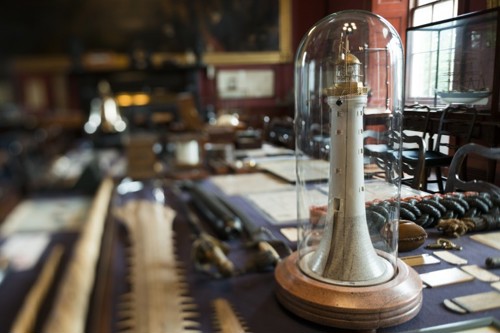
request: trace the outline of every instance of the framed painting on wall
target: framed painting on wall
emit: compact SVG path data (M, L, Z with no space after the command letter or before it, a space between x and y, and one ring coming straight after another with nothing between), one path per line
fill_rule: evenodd
M199 15L199 29L203 43L203 63L210 64L238 64L281 63L290 62L293 56L291 48L291 0L255 0L242 2L209 0L202 3L205 10L204 15Z

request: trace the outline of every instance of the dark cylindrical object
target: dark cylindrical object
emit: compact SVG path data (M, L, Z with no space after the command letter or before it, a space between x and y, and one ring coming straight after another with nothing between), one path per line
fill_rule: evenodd
M240 219L225 206L221 202L215 194L206 192L199 185L186 183L183 187L188 191L191 196L192 201L194 205L206 219L214 229L218 236L223 239L229 239L234 238L240 235L242 231L242 224Z
M499 268L500 266L500 257L488 257L487 259L486 257L485 263L487 268Z

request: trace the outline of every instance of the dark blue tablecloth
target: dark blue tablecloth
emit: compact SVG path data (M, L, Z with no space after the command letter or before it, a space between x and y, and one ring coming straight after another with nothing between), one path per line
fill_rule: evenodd
M276 285L273 273L256 273L243 276L220 280L214 280L190 269L189 281L194 296L203 314L201 318L204 332L212 332L210 309L210 301L217 297L226 297L246 321L251 332L285 332L289 333L338 332L345 332L345 330L321 326L304 320L287 311L277 300L275 296ZM379 329L377 332L404 332L448 323L492 316L500 320L500 309L475 313L466 315L453 313L443 307L444 298L451 298L480 292L493 290L489 283L476 280L470 282L434 288L424 288L423 293L424 302L420 313L414 318L406 323L393 327ZM468 260L468 264L476 264L482 267L487 256L500 256L500 251L471 240L469 234L453 241L462 246L463 250L455 253ZM226 197L235 204L257 224L271 229L277 237L286 240L278 230L285 225L277 226L242 196ZM181 260L189 261L188 239L181 236L186 232L184 217L179 216L176 225L180 239L179 247ZM457 266L442 261L438 264L415 267L418 274ZM433 242L442 235L435 228L427 230L429 238L426 244ZM400 256L414 255L433 252L422 247L410 252L400 253ZM205 182L204 186L213 191L220 191L211 182ZM490 271L500 276L500 267ZM290 243L291 248L295 248L296 244Z
M287 311L278 301L275 294L276 286L273 272L252 273L230 278L216 279L194 269L191 259L192 234L185 215L179 212L174 220L175 239L179 261L185 264L190 293L194 298L200 314L199 320L203 332L214 332L212 301L220 296L228 299L247 324L250 331L256 333L281 332L293 333L334 332L346 332L346 330L322 326L304 320ZM451 312L443 307L443 299L494 290L488 283L474 280L460 284L424 289L423 294L424 299L421 311L415 318L402 325L376 330L381 333L390 332L403 332L448 323L492 316L500 320L500 309L463 315ZM23 300L41 269L40 263L32 271L9 274L0 286L0 332L8 332L16 313L21 306ZM111 332L117 331L114 322L118 319L116 315L116 306L119 295L126 287L125 233L118 231L115 245L112 275L114 290L110 293L114 306L109 325ZM489 256L500 256L499 251L474 241L467 235L455 240L464 249L458 255L468 260L470 264L475 264L484 267L485 258ZM265 226L272 230L276 236L286 241L277 228L268 218L241 196L227 197L231 203L235 204L257 225ZM63 264L56 278L57 283L70 257L71 250L77 236L73 234L55 234L52 240L51 246L56 243L63 243L67 248ZM231 248L230 257L237 265L243 265L246 258L246 249L239 239L228 242ZM438 264L416 267L417 273L422 273L455 266L442 261ZM40 328L44 318L50 307L55 287L44 304L36 327ZM166 203L178 209L178 197L172 194L166 185L167 198ZM129 199L144 197L151 198L151 193L146 190L131 195ZM432 252L422 247L414 251L400 254L402 256ZM429 243L441 236L437 231L429 228ZM203 186L224 195L209 181L204 181ZM115 223L118 229L121 222L111 217L106 223ZM500 275L500 269L493 269L493 273ZM295 248L295 244L289 243L290 247Z

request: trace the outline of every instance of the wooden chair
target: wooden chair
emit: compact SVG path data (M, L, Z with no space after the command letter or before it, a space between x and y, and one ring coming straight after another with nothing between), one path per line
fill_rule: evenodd
M376 142L367 142L364 147L364 151L366 156L374 160L378 167L383 170L383 174L389 182L394 182L398 180L402 183L418 190L422 190L425 183L425 158L426 147L424 139L420 136L416 135L408 135L404 132L400 134L393 132L378 132L369 130L364 132L366 139L373 138ZM404 161L401 157L401 152L411 148L414 152L416 157L416 163L409 163ZM401 166L401 168L395 167L396 166Z
M430 139L426 138L427 134L430 138L430 120L431 110L429 106L416 103L412 105L405 105L404 110L404 129L412 131L421 132L421 135L424 140ZM409 113L406 111L420 111L416 112ZM432 143L432 138L431 141L427 143Z
M494 194L500 195L500 187L497 186L489 182L481 180L464 180L460 178L460 171L463 166L463 162L468 156L475 155L483 157L490 160L500 160L500 147L490 148L474 143L471 143L464 145L457 150L454 155L449 169L448 177L446 184L445 192L464 191L469 191L488 192Z
M365 164L374 166L374 167L380 169L373 171L369 174L370 177L374 176L378 176L385 177L387 170L386 171L385 159L389 149L387 142L387 132L378 131L372 130L366 130L363 132L364 138L364 144Z
M425 172L426 164L425 154L427 148L424 140L421 136L415 135L406 135L403 131L402 136L402 143L403 141L402 154L405 150L408 145L416 145L417 147L413 151L417 152L417 163L409 163L401 158L401 168L402 166L401 175L402 173L401 183L407 185L411 187L419 190L423 190L425 186L426 182L426 176Z
M441 148L446 147L452 152L457 149L462 145L470 142L476 118L477 113L474 108L468 108L461 106L449 106L442 111L440 117L439 126L437 132L437 137L433 148L425 151L425 168L426 178L423 190L428 191L428 183L437 183L439 192L444 193L444 187L443 183L446 178L442 176L442 168L449 167L454 155L449 152L443 152ZM416 165L420 156L418 151L411 149L403 151L402 158L405 163ZM447 142L443 138L448 135L451 141ZM431 178L433 174L436 178Z

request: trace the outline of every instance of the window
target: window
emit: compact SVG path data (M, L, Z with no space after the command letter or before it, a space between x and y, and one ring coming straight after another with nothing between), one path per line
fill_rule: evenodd
M429 34L423 34L415 33L407 41L407 57L410 61L408 63L411 67L407 73L419 73L419 75L413 75L407 79L406 98L406 102L410 104L417 102L427 104L435 98L435 93L436 89L447 89L447 82L442 80L438 81L436 77L438 61L442 65L453 63L454 52L443 52L444 49L453 50L455 41L454 30L450 30L450 35L446 39L440 38L441 42L440 45L436 34L429 38ZM410 18L411 26L418 26L455 17L457 14L457 6L458 0L415 0L415 7L410 10ZM440 49L441 58L437 60L438 48ZM448 45L441 44L444 39Z
M457 0L416 0L415 7L411 11L411 26L417 26L425 24L443 20L457 16Z

